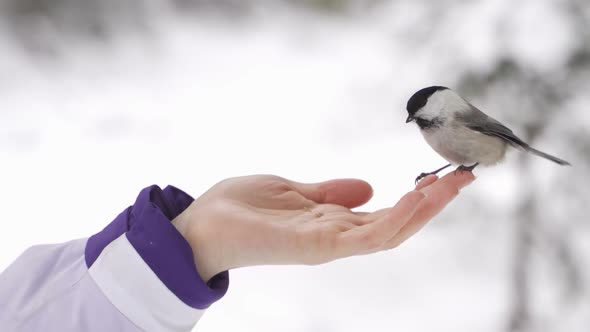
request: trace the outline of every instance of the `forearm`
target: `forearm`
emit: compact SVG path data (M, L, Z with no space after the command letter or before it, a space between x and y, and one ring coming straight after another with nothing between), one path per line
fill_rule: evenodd
M191 248L169 220L173 219L193 201L191 197L172 187L162 190L154 186L143 189L134 205L124 211L102 231L89 238L56 245L36 246L28 250L0 275L0 325L3 331L45 331L49 330L74 331L190 331L207 307L224 295L228 285L227 273L219 275L208 283L204 282L197 272Z

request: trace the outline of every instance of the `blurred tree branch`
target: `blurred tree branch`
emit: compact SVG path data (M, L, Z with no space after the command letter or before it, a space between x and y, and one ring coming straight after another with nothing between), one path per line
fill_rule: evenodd
M586 36L568 56L565 68L560 68L561 72L550 75L525 69L512 57L506 56L489 72L468 71L460 80L460 88L472 95L486 96L492 100L507 95L511 100L506 104L529 109L511 109L506 112L526 112L530 114L520 125L523 130L525 139L533 144L552 127L556 118L576 118L567 104L574 96L587 93L587 84L590 80L590 48L588 34L588 4L575 0L567 1L568 13L576 24L576 28L580 36ZM560 286L561 298L570 303L574 303L584 295L583 290L588 287L582 273L583 268L570 242L569 229L574 228L575 216L564 216L560 224L565 224L566 230L558 229L553 224L555 220L545 220L544 213L545 208L536 190L526 190L518 203L514 219L515 242L512 265L512 307L508 323L508 331L538 331L542 323L537 320L534 308L534 281L537 277L532 263L534 251L542 251L545 255L539 255L560 275L559 279L554 279ZM575 167L587 167L590 163L588 148L590 144L590 136L573 131L560 131L559 141L561 145L583 150L574 154L581 157L573 163ZM551 187L562 188L558 192L571 193L567 196L574 200L586 200L587 188L578 188L586 184L566 180L567 174L559 178ZM518 167L521 181L529 186L535 183L529 157L523 154L518 157ZM586 194L571 195L572 192L586 192Z

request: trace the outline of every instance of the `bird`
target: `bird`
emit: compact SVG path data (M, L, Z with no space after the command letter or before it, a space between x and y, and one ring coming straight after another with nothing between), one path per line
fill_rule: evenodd
M456 171L473 171L478 165L491 166L498 164L503 160L509 147L524 151L549 160L559 165L572 166L569 162L536 149L515 135L513 131L500 122L489 116L448 87L440 86L431 86L419 90L410 97L406 107L408 114L406 123L415 122L427 143L441 156L450 163L434 171L421 173L416 179L416 183L426 176L437 173L453 165L458 165Z

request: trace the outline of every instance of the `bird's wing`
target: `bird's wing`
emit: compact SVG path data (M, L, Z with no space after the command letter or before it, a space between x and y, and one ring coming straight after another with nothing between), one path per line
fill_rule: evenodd
M515 135L511 130L498 121L490 117L474 106L470 105L472 109L470 112L464 113L457 116L457 119L463 123L464 125L472 130L479 132L483 134L500 138L506 141L514 147L528 148L528 144Z

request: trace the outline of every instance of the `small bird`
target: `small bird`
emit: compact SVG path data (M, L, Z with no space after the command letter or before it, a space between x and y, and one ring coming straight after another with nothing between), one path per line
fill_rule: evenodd
M498 163L504 159L508 146L516 148L547 159L561 165L571 165L566 161L538 150L532 147L514 134L512 130L475 107L449 88L441 86L430 86L422 89L413 94L407 103L408 116L405 123L416 122L423 136L429 145L440 155L450 163L432 172L422 173L416 178L416 182L431 174L435 174L452 165L458 165L457 171L471 171L479 165L490 166Z

